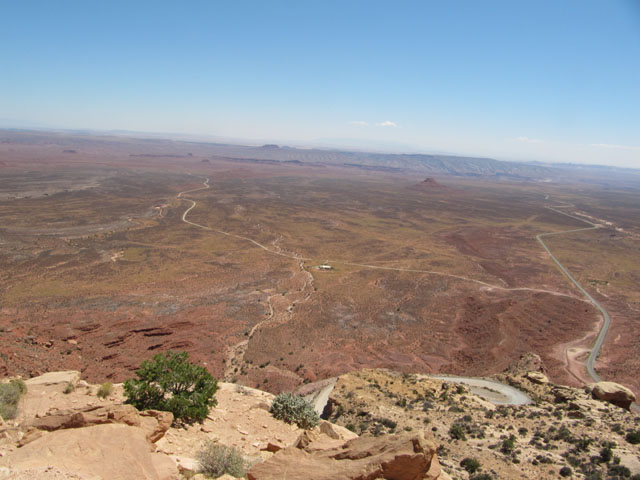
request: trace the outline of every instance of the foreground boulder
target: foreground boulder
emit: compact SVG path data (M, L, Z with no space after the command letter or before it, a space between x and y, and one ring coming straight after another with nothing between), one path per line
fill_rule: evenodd
M250 480L273 480L285 478L289 480L355 480L382 479L405 480L443 480L447 478L442 472L436 455L437 445L431 434L410 434L406 433L381 437L363 437L350 440L340 446L323 450L305 448L308 442L297 442L298 448L292 447L278 451L272 458L253 467L248 474Z
M602 381L604 382L599 382L593 385L592 394L597 399L605 401L629 410L632 403L635 402L636 398L635 394L627 388L614 382L610 382Z
M81 428L67 429L46 433L9 455L4 461L5 468L10 472L9 479L14 475L19 478L25 478L27 473L43 472L54 468L63 476L55 478L83 478L121 480L135 479L146 480L160 480L176 478L177 470L157 455L153 454L145 433L142 429L123 424L105 424ZM36 475L28 478L44 478L44 476Z

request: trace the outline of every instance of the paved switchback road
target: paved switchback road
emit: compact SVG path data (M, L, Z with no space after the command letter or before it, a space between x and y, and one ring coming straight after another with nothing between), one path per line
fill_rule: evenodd
M556 209L552 207L545 207L555 212L586 223L591 226L582 228L558 232L551 232L539 234L535 237L556 264L560 270L578 289L583 294L587 300L599 310L602 315L603 323L595 342L586 361L586 369L590 377L596 382L602 381L601 378L595 370L594 364L599 354L608 331L611 321L610 316L604 307L589 294L584 288L560 262L553 254L545 243L542 238L552 236L592 230L600 228L600 225L596 224L584 219ZM631 408L636 412L640 412L640 407L635 402Z

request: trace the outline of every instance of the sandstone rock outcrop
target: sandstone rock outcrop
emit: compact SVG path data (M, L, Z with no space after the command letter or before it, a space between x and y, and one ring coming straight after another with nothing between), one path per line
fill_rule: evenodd
M161 438L170 426L173 420L173 415L169 412L163 412L150 410L141 412L131 405L110 405L108 406L93 406L51 414L43 417L32 419L26 426L40 430L51 431L82 428L103 424L125 424L130 426L139 427L145 432L148 441L155 442Z
M535 371L531 371L526 374L526 378L535 383L541 385L550 383L548 377L544 374L540 372Z
M145 480L168 480L174 478L178 470L166 463L159 469L159 463L152 453L144 431L139 428L121 424L102 424L84 428L64 429L45 434L19 449L9 457L7 469L16 475L22 472L48 468L52 466L70 478L98 478L114 480L136 479Z
M383 438L371 437L361 437L350 440L340 446L323 450L310 449L308 440L297 442L298 448L292 447L279 451L270 459L253 467L248 474L250 480L269 480L281 479L284 475L289 480L303 479L324 480L374 479L414 480L423 479L434 480L443 479L436 453L437 445L430 433L388 435Z
M342 440L344 441L353 439L359 436L346 428L332 423L323 419L317 427L320 433L324 434L333 439L338 440Z
M632 403L635 402L636 398L635 394L627 388L614 382L608 382L604 381L596 383L592 387L592 395L596 398L613 404L629 410Z
M81 375L79 371L71 370L69 371L65 371L49 372L39 376L28 379L25 382L27 387L40 386L45 386L61 384L71 384L75 386L81 378Z
M540 356L532 352L528 352L521 355L518 360L512 363L504 372L513 375L527 375L531 372L538 372L546 374L546 369Z

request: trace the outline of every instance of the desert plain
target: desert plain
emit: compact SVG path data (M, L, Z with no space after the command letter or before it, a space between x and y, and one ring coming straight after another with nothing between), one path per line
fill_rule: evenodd
M165 350L185 350L219 378L276 393L362 368L385 368L408 373L442 373L475 376L498 374L527 351L541 355L553 382L578 386L590 382L584 363L602 324L602 315L558 268L536 239L536 234L558 232L544 240L554 255L611 315L611 325L594 367L600 376L640 392L640 191L636 173L608 177L593 172L537 166L524 173L504 175L487 170L421 170L418 165L383 164L376 158L266 146L242 148L201 142L0 130L0 374L31 376L54 370L79 370L88 381L123 381L143 360Z

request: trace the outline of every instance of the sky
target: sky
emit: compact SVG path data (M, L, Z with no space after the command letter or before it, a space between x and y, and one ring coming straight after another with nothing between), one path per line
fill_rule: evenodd
M257 1L214 1L23 0L0 2L0 126L163 132L251 142L272 142L303 146L334 146L402 152L441 152L495 157L502 159L605 164L640 168L640 0L404 1L349 0Z

